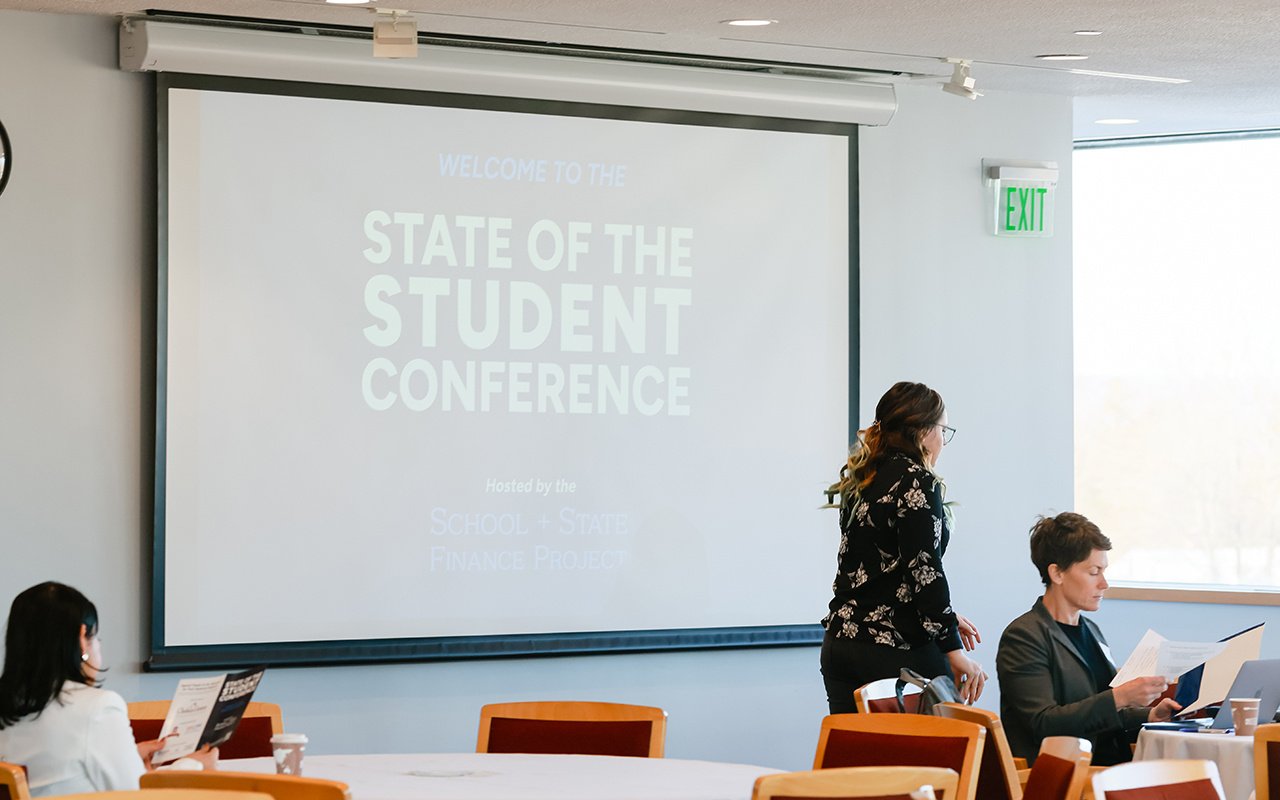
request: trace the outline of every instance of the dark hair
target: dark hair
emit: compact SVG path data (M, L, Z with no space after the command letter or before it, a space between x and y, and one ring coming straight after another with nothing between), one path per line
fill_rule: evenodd
M922 442L930 427L940 422L946 409L940 394L922 383L897 382L882 396L876 407L876 418L871 426L858 432L855 446L841 474L840 493L846 496L862 491L872 483L880 463L891 449L907 453L929 468Z
M10 726L29 714L40 712L59 695L66 681L90 684L83 670L80 630L83 624L89 636L96 635L98 624L97 609L82 593L69 586L54 582L46 582L25 590L14 599L10 610L5 637L4 671L0 675L0 729Z
M1049 587L1050 581L1048 569L1050 565L1057 565L1063 572L1077 563L1087 560L1094 550L1109 551L1112 546L1110 541L1095 524L1082 515L1071 512L1063 512L1054 517L1039 517L1030 530L1031 559L1039 571L1044 585Z

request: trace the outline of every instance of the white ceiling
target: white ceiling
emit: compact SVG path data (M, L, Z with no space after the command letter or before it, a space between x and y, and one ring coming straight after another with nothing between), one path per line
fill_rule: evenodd
M759 60L949 76L951 68L938 60L947 57L971 59L978 90L1034 92L1074 96L1076 138L1280 127L1280 72L1275 58L1280 47L1280 3L1275 0L1229 0L1219 4L1183 0L1060 0L1050 3L1033 0L897 0L630 0L381 0L364 7L328 5L320 0L169 0L159 7L137 0L0 0L0 9L117 15L155 10L369 28L375 7L411 10L421 32ZM1178 85L1070 73L1072 68L1189 80ZM724 26L722 20L746 17L773 18L779 23L761 29ZM1087 61L1048 62L1035 59L1039 53L1088 54ZM1103 126L1093 120L1114 117L1138 118L1137 125ZM1099 37L1073 35L1079 29L1101 30Z

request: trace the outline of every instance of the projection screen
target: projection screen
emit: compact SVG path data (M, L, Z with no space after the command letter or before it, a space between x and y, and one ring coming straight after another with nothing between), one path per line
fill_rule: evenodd
M158 84L160 247L156 514L151 669L252 663L323 663L817 642L835 561L836 514L818 508L845 455L850 420L851 297L854 292L856 128L842 124L164 74Z

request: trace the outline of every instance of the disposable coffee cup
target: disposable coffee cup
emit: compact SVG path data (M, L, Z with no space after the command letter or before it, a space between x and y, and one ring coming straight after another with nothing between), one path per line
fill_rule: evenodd
M283 733L274 735L270 739L277 774L288 775L301 775L303 756L308 739L306 735L298 734Z
M1260 698L1229 698L1235 735L1241 736L1253 736L1257 727Z

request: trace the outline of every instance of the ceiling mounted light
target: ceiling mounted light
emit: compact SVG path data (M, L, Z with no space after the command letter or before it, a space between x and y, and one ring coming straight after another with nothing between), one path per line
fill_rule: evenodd
M1139 120L1130 118L1108 118L1095 120L1095 124L1110 125L1120 125L1135 124L1139 122Z
M1043 54L1035 56L1037 59L1049 61L1067 61L1086 60L1089 56L1082 54L1075 54L1066 53L1062 54Z
M326 3L340 5L355 5L368 4L372 0L325 0Z
M727 20L722 20L721 23L733 26L746 27L757 27L770 25L779 22L775 19L729 19Z
M1073 31L1074 35L1083 36L1098 36L1102 34L1102 31L1099 30L1085 29Z
M397 9L377 9L380 18L375 21L373 27L373 57L378 58L416 58L418 54L417 21L409 16L409 12Z
M942 85L942 90L970 100L974 100L983 95L975 91L976 80L971 76L971 61L962 59L946 58L944 62L953 64L953 73L950 79Z

